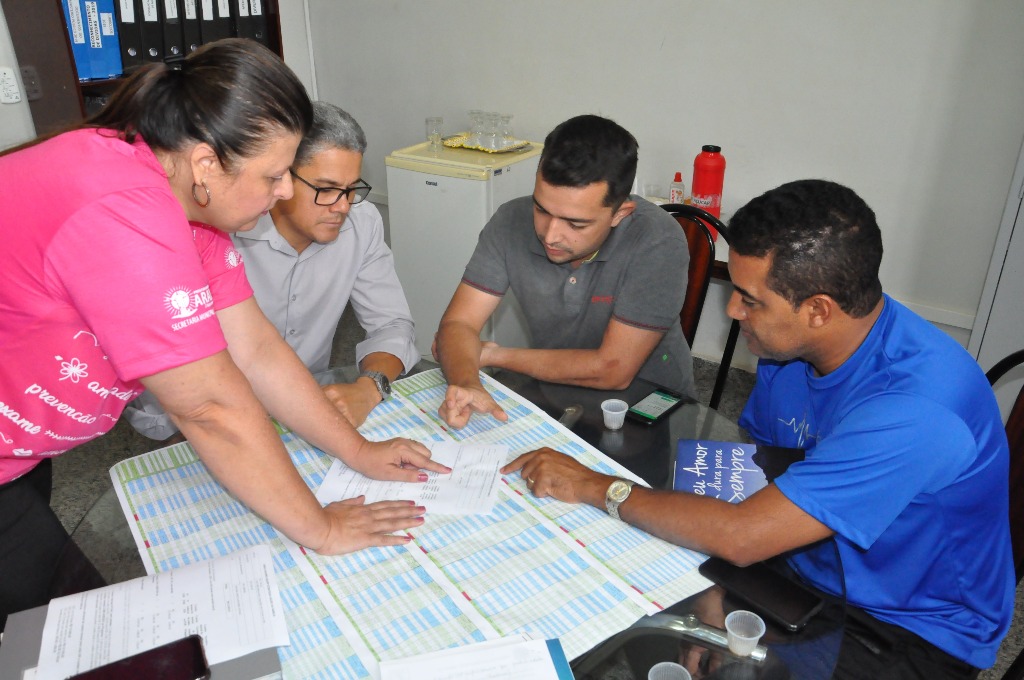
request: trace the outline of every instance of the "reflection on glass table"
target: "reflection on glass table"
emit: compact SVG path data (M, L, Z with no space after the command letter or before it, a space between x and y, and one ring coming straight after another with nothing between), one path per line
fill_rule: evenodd
M749 607L748 603L735 598L718 585L712 587L666 609L664 613L646 617L573 661L572 668L577 680L645 680L651 667L660 661L673 661L685 667L694 679L801 679L814 680L830 677L835 666L842 638L844 610L842 602L829 597L825 607L800 632L792 633L766 620L767 631L750 657L737 657L727 649L723 620L728 612Z

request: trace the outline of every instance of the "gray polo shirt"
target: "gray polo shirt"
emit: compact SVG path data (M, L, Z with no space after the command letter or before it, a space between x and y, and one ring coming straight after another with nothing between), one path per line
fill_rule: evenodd
M613 229L594 260L574 269L571 265L550 263L534 229L532 197L517 198L501 206L481 232L476 250L466 268L462 281L484 292L501 297L510 287L523 308L535 349L598 349L610 319L641 328L665 333L640 370L637 376L695 398L691 356L678 320L685 292L689 256L685 235L675 219L659 207L637 196L630 197L638 204L634 212Z

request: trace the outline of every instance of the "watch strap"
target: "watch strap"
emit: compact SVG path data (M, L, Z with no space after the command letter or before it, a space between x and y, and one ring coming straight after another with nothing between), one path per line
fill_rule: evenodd
M381 398L381 401L387 401L391 396L390 382L386 375L378 371L362 371L358 377L368 377L373 381Z

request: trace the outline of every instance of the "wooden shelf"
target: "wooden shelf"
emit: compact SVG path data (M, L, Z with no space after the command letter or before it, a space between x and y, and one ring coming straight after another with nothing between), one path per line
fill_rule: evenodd
M30 75L23 74L26 90L38 92L26 95L37 135L61 130L81 121L105 100L123 82L123 78L79 82L60 0L0 0L15 52L19 67L30 71ZM265 0L264 5L268 27L268 44L274 52L282 56L279 8L277 0Z

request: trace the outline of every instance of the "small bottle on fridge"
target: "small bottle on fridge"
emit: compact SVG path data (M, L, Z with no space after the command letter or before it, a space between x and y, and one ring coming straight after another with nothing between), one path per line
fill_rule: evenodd
M694 161L693 181L691 187L691 205L701 208L712 214L716 217L720 217L723 185L726 162L721 153L721 148L714 145L703 145L701 153L697 155Z
M685 186L683 181L681 172L676 172L673 180L670 185L669 196L669 204L683 204L686 197L685 190Z

